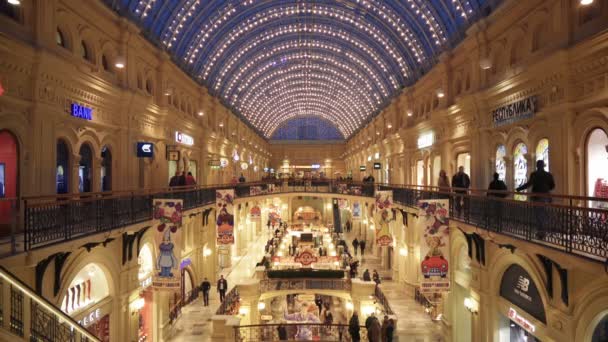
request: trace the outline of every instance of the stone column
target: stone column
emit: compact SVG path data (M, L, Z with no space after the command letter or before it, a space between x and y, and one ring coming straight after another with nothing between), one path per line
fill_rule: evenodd
M73 194L78 194L79 192L79 169L81 157L79 154L73 154L71 160L72 164L69 176L70 187L69 188L69 192Z

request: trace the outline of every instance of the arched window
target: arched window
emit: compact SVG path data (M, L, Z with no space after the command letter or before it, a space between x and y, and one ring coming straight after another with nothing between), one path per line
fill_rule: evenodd
M459 153L457 156L457 161L456 159L457 164L457 168L462 167L460 166L464 167L464 172L469 175L471 175L471 156L469 152L465 152L467 153Z
M57 28L55 36L56 42L57 45L64 48L67 48L67 43L66 45L65 37L62 31L58 28Z
M97 264L91 263L82 268L73 278L64 295L60 309L66 313L70 313L76 311L81 311L86 308L98 303L110 295L109 284L108 279L104 271Z
M110 72L110 69L107 58L105 54L103 54L101 58L102 68L103 66L104 71Z
M522 185L527 182L528 165L526 157L528 153L527 147L524 143L520 143L516 145L513 153L514 181L514 189ZM526 200L526 197L521 195L517 195L513 198L520 200Z
M106 145L102 149L101 156L102 160L101 165L101 189L103 192L112 190L112 156L111 151Z
M137 88L141 90L143 89L143 82L142 77L140 73L138 73L137 76Z
M61 139L57 141L56 152L56 188L57 194L63 194L68 193L69 189L69 176L70 168L69 170L70 161L69 150L67 144L64 140Z
M81 146L79 153L80 154L79 175L78 173L79 180L79 192L91 192L91 180L92 162L93 154L90 146L86 143Z
M81 41L80 48L80 55L83 59L88 60L90 60L90 53L87 44L83 41Z
M603 342L608 341L608 315L607 315L602 318L602 319L598 324L594 330L594 331L591 342Z
M506 153L506 147L503 145L499 145L497 148L496 152L495 161L495 172L499 174L499 179L504 181L506 178L506 163L504 157L505 159Z
M608 169L608 134L602 128L596 128L588 135L587 142L586 151L587 183L588 195L595 197L608 198L608 176L606 172ZM595 207L606 207L606 202L597 202L592 204Z
M545 165L545 170L549 172L549 140L546 138L542 138L538 143L536 147L536 160L543 160L543 161Z
M146 82L146 92L151 95L153 94L153 84L151 80L149 78Z

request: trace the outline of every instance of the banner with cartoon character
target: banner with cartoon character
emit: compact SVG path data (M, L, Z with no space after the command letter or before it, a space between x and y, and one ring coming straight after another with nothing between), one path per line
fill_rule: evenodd
M255 202L250 210L250 219L253 220L259 220L261 217L261 210L260 206L256 203Z
M155 237L156 246L158 246L158 256L155 267L157 271L153 277L152 282L153 288L160 290L178 290L180 286L179 260L175 253L179 252L179 247L181 243L182 208L183 204L183 200L171 199L153 199L153 218L159 221Z
M221 190L216 190L216 194L217 236L217 243L220 245L225 245L234 244L234 189L223 189Z
M420 244L421 266L421 293L428 293L448 292L450 288L450 243L449 220L449 200L429 200L418 202L419 212L418 216L422 226L421 240Z
M359 221L361 218L362 211L361 207L361 203L358 201L353 201L352 208L352 220L355 221Z
M390 209L393 203L393 195L392 191L376 191L375 197L376 221L376 243L380 246L389 246L392 244L393 240L390 230L389 223L394 219Z

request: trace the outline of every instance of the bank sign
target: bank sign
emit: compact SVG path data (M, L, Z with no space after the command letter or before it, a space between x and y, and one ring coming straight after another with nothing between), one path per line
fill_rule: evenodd
M93 110L94 109L83 106L82 106L76 103L72 103L71 108L71 115L75 117L87 120L92 120L92 116Z
M502 107L495 109L492 113L492 118L494 126L499 126L513 123L520 120L527 119L533 117L537 109L537 100L535 96L532 96L506 105Z

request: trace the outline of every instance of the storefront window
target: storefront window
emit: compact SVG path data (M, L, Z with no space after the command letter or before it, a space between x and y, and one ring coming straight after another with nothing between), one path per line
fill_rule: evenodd
M526 159L528 151L527 152L527 147L524 143L520 143L516 145L513 155L514 163L514 189L526 183L528 170L527 159ZM526 200L526 196L520 195L516 195L513 197L517 200Z
M606 171L608 168L608 136L603 129L598 128L592 131L589 135L587 142L586 152L587 174L587 179L588 195L593 197L608 198L608 177ZM604 208L608 207L607 202L602 202L592 201L591 205L597 208L604 207Z
M471 160L470 153L461 153L457 155L457 168L461 166L465 167L464 168L464 172L468 175L471 176Z
M418 160L416 166L417 164L416 171L417 178L417 182L416 184L420 186L424 185L424 161L422 160Z
M112 157L111 152L107 146L102 147L101 158L102 158L101 167L101 190L105 192L106 191L112 191Z
M608 315L607 315L603 317L603 318L598 324L595 329L592 337L592 341L590 342L603 342L608 341Z
M436 186L438 185L439 174L441 170L441 156L437 155L433 158L433 182L432 184Z
M170 182L172 177L175 176L178 166L177 161L173 160L169 160L171 161L168 161L168 174L169 182Z
M506 178L506 163L504 157L505 159L506 153L506 147L503 145L499 145L497 148L496 152L495 165L495 172L499 174L499 179L504 181Z
M538 143L536 149L536 160L543 160L545 165L545 171L549 172L549 140L545 138L542 138Z
M64 194L68 192L69 186L69 167L68 169L69 161L69 153L67 145L64 140L58 140L56 150L56 188L57 194Z
M85 143L81 146L79 155L80 153L79 176L79 192L91 192L91 181L92 159L92 153L91 149L89 145Z
M198 177L197 171L198 173L197 166L197 162L193 160L189 160L188 169L190 173L191 171L193 178L194 176L195 181L198 181L197 177Z
M71 282L64 296L61 307L62 311L73 316L82 313L91 307L98 303L109 295L109 291L108 282L105 274L101 268L95 264L88 264L80 270Z

